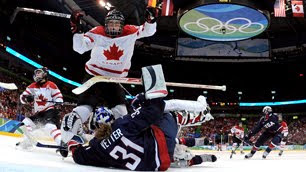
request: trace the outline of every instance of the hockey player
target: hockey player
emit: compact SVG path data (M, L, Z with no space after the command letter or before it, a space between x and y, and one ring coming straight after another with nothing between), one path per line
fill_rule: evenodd
M242 122L239 122L239 124L234 126L234 127L231 128L231 132L233 137L231 138L233 138L232 151L230 157L231 159L234 153L235 154L236 154L235 151L239 146L241 154L244 154L243 149L243 145L242 141L244 137L244 128L242 126Z
M277 116L279 117L279 121L281 122L281 125L283 129L282 132L282 137L283 135L279 148L280 149L279 156L282 156L284 149L285 146L288 139L288 127L286 122L282 119L282 115Z
M34 116L26 117L22 122L23 125L21 127L24 133L30 133L39 127L38 125L43 125L43 129L45 129L58 145L60 145L61 137L61 133L59 129L58 130L60 116L59 115L59 111L54 107L59 104L63 103L63 97L61 93L56 84L51 81L48 81L48 68L44 67L35 70L33 76L34 82L28 86L24 92L20 96L20 100L22 104L30 104L34 103ZM31 147L34 141L26 135L23 140L19 145L24 148Z
M262 111L263 115L257 125L253 128L249 134L244 137L245 142L249 142L249 139L263 129L265 129L265 130L257 140L253 146L250 153L244 156L248 159L252 157L256 152L259 148L261 146L268 140L272 137L272 140L263 154L262 158L266 158L267 156L271 151L274 147L278 146L281 141L282 137L281 133L283 129L278 120L278 116L272 112L272 108L269 106L265 106Z
M175 139L177 132L177 124L174 117L169 113L164 113L165 102L160 98L147 100L142 102L141 107L137 109L134 113L123 116L115 120L111 116L111 111L107 110L103 110L99 113L95 113L94 122L90 122L96 127L95 138L90 141L88 146L82 146L82 139L76 135L68 143L68 149L72 152L72 156L75 162L79 164L106 167L112 167L133 170L167 170L169 167L175 153ZM215 161L216 157L212 155L203 155L194 157L192 161L188 161L189 165L197 164L206 161ZM182 156L186 156L184 149L182 152Z
M105 26L98 26L89 31L84 34L82 28L81 19L83 15L81 12L74 12L71 16L71 29L73 33L73 50L81 54L87 51L91 50L91 57L84 66L87 73L84 80L86 80L93 76L127 77L130 67L135 43L137 39L152 36L156 31L156 26L154 10L153 9L147 10L146 21L143 25L139 26L129 25L125 25L125 18L121 12L113 9L105 16ZM90 114L99 102L105 102L105 105L111 109L116 118L127 113L124 90L120 86L119 84L109 83L97 83L79 96L78 106L72 110L73 112L80 116L83 123L87 120Z

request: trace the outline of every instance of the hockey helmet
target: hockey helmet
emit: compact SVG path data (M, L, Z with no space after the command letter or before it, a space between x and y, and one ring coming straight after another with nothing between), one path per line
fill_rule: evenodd
M265 106L262 111L264 114L268 114L272 112L272 108L269 106Z
M48 72L48 68L47 67L44 67L34 70L34 73L33 78L35 82L39 83L43 83L47 81Z
M115 9L109 11L105 18L105 33L111 37L115 37L121 34L124 26L125 19L122 13L119 11ZM119 27L115 26L118 24L119 24Z

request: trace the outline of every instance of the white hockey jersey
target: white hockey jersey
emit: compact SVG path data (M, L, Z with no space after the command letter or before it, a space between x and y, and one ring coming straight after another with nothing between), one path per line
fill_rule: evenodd
M88 32L84 34L74 34L73 39L73 49L77 52L81 54L87 51L91 50L91 58L87 62L85 66L85 70L91 75L96 76L100 75L104 76L119 77L126 77L130 68L131 64L131 60L133 53L136 40L144 37L148 37L153 35L156 31L156 23L151 24L146 22L140 26L128 25L124 25L122 33L119 37L113 38L108 37L105 32L104 26L99 26L94 28Z
M56 84L51 81L47 81L45 84L41 85L40 85L35 82L29 85L26 89L20 96L20 100L22 104L25 104L24 97L25 96L31 95L34 96L34 111L35 113L49 110L54 108L54 103L52 102L63 102L63 97L60 91L56 85Z
M282 131L281 132L284 136L285 138L287 136L289 132L288 131L288 127L286 122L284 121L281 122Z
M244 137L244 128L241 127L236 125L237 126L235 126L231 128L231 132L233 135L234 136L240 139L243 139Z

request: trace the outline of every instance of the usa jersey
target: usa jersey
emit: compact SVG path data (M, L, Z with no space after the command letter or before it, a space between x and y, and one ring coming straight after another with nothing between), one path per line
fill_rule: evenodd
M285 138L288 134L288 127L286 122L284 121L281 122L282 132L282 133Z
M60 91L56 85L56 84L51 81L48 81L42 85L39 84L35 82L29 85L26 89L20 96L20 100L22 104L25 104L24 99L25 96L30 96L28 95L34 96L34 113L46 111L54 108L54 103L52 102L59 102L59 103L63 102L63 97Z
M87 151L98 152L94 161L94 166L111 167L133 170L166 170L170 165L170 158L167 147L165 137L160 129L153 124L160 120L163 114L164 101L160 101L158 109L155 105L150 105L146 108L141 108L132 114L124 116L115 120L115 121L112 125L112 133L109 138L103 140L99 140L95 138L90 141L89 148L86 148ZM75 161L77 162L77 155L73 155ZM78 156L88 159L86 157L82 157L87 153ZM83 164L90 164L92 163L86 162ZM94 149L95 151L87 149Z
M263 116L252 131L251 130L252 135L254 135L260 131L264 128L266 132L274 133L279 132L279 133L282 132L282 128L278 121L278 116L273 113L270 113L270 114Z
M91 58L87 62L85 66L85 70L91 75L96 76L100 75L104 76L119 77L126 77L131 66L131 60L133 53L136 40L145 37L152 36L156 31L156 23L151 24L146 22L140 26L128 25L124 25L122 33L119 37L114 38L108 37L105 32L105 28L101 26L96 27L84 34L74 34L73 39L73 49L77 52L81 54L87 51L91 50Z
M244 137L244 128L241 127L237 125L231 128L231 132L233 135L234 136L240 139L243 139Z

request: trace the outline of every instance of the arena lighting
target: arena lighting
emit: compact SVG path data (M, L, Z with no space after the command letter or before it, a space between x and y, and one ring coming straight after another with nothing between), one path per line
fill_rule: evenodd
M9 47L6 47L6 51L11 54L20 59L37 68L39 68L43 67L43 66L33 61L21 54L17 52ZM70 84L76 86L80 86L81 84L74 81L68 79L50 70L49 69L49 74L54 77L62 81Z
M110 6L111 7L113 6L108 2L103 1L105 0L100 0L99 2L100 6L101 6L107 9L108 10L110 10Z
M249 103L245 103L243 102L239 103L239 106L249 106L247 107L254 106L274 106L289 105L298 104L302 104L306 103L306 99L301 100L288 101L276 102L259 102Z

